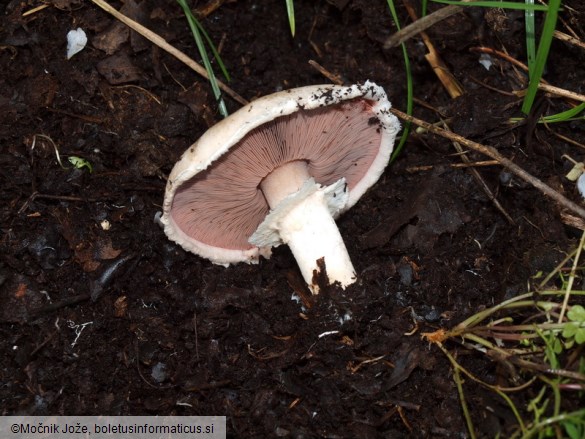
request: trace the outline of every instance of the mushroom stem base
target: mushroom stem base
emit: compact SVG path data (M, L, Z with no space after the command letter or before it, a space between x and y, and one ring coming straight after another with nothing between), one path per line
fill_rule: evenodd
M345 206L348 197L347 186L344 179L326 187L322 187L311 178L305 182L299 191L283 200L267 217L250 239L251 243L260 247L270 245L274 246L283 243L287 244L293 253L303 277L314 295L320 291L316 282L320 269L317 261L323 258L330 283L339 282L343 288L355 282L356 274L345 245L333 217Z

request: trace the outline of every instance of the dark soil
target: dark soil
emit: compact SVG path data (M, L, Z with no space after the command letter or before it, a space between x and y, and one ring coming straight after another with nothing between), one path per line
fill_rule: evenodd
M497 165L478 170L514 223L499 212L468 170L449 166L461 161L448 140L423 134L412 135L399 158L358 204L338 221L360 279L345 291L331 286L305 306L290 299L303 283L288 248L281 247L258 265L216 266L171 244L154 220L164 197L165 177L179 157L209 126L220 120L208 83L174 58L132 33L87 0L53 0L50 7L22 16L41 2L16 0L0 3L0 227L0 414L226 415L230 437L465 437L467 433L450 365L441 351L420 338L422 332L453 326L477 311L525 291L532 274L550 271L574 245L579 232L563 224L556 204ZM383 41L396 31L385 1L295 1L297 35L291 39L283 1L228 1L202 20L233 78L229 86L247 99L298 86L330 82L307 63L311 58L349 83L370 79L385 87L396 109L405 109L405 76L400 48L383 50ZM492 47L524 61L523 14L513 12L495 17L476 7L434 26L428 33L465 92L458 100L450 99L424 58L426 50L418 36L407 43L414 71L415 115L432 123L448 117L452 131L493 146L534 175L579 201L573 185L563 177L571 165L561 157L565 153L580 161L584 151L557 137L558 133L585 145L583 121L546 127L532 123L536 116L569 109L566 100L539 95L535 112L524 125L510 126L506 120L520 114L521 99L508 93L522 88L523 74L497 58L489 71L480 65L474 46ZM195 45L179 6L173 0L127 2L124 10L197 60ZM501 398L468 380L463 387L480 437L507 436L514 428L514 420ZM585 93L584 51L555 40L545 78L558 87ZM447 346L468 369L487 382L506 384L509 377L498 365L453 343ZM585 4L578 0L567 0L561 17L584 40ZM79 26L88 33L89 45L70 60L65 58L66 32ZM530 388L512 397L522 409L535 392ZM73 155L87 160L94 169L74 168L67 159ZM402 21L409 22L405 9L398 8ZM227 98L232 113L240 105ZM469 152L472 161L486 158Z

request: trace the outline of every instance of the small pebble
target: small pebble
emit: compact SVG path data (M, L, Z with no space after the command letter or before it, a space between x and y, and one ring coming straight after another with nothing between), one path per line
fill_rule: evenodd
M153 366L151 374L152 378L158 383L161 383L165 381L167 377L165 370L166 367L164 363L158 362Z
M412 284L414 272L411 266L407 264L401 264L397 267L397 271L400 277L400 281L403 285L408 286Z

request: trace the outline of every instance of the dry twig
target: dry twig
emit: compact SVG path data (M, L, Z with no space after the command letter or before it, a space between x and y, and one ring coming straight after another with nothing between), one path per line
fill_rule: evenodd
M434 45L429 37L425 32L421 32L421 36L429 52L425 56L433 70L447 91L451 98L456 98L463 94L463 89L444 63ZM408 2L404 2L406 9L413 20L418 21L415 10Z
M431 27L437 23L451 16L463 11L463 7L455 5L449 5L423 17L415 21L394 34L385 41L383 48L388 49L398 46L409 39Z
M456 169L460 168L483 167L490 166L499 165L499 162L495 160L489 160L487 161L480 161L465 163L453 163L446 165L452 168ZM407 172L412 173L429 171L434 169L435 165L422 165L418 166L414 166L405 168Z

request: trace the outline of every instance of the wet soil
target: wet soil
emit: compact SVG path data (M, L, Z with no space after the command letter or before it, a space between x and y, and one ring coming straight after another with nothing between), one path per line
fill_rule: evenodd
M87 0L49 0L49 7L23 16L40 2L15 0L0 4L0 402L0 414L226 415L230 437L466 437L467 432L449 362L439 349L420 339L421 332L452 326L481 309L525 291L531 276L553 269L580 234L562 222L557 204L497 165L477 169L511 219L503 216L467 169L450 166L461 161L449 141L422 133L412 134L400 156L356 206L337 221L360 278L344 291L334 285L308 299L289 249L280 247L258 265L215 266L170 242L153 219L161 209L166 177L179 156L209 127L221 119L206 81L169 55L129 31ZM283 1L261 1L227 1L200 21L217 45L232 77L230 87L249 100L285 88L330 82L307 62L313 59L349 84L369 79L385 87L395 107L405 110L405 77L401 49L382 49L384 40L396 31L384 1L295 1L297 35L291 39ZM531 173L579 202L574 186L564 176L571 166L561 155L583 160L583 151L557 135L585 144L583 121L546 127L532 123L539 114L550 114L570 108L566 100L541 95L527 124L508 125L508 118L520 115L521 99L509 93L522 87L523 73L497 57L487 71L472 47L491 46L523 61L523 22L521 13L491 14L472 8L435 26L427 32L465 93L453 101L444 90L424 58L426 50L419 37L406 42L414 71L415 115L431 122L447 118L453 131L494 147ZM192 36L175 1L112 2L177 47L198 60ZM464 382L467 400L480 437L507 436L514 428L514 420L501 398L470 381ZM583 93L585 52L555 40L545 77L554 85ZM497 364L454 343L447 346L469 370L486 382L506 384L510 377ZM585 5L576 0L566 2L561 18L584 40ZM89 35L89 46L69 60L65 57L67 31L79 27ZM530 387L512 397L522 409L535 392ZM81 157L93 167L74 168L68 158ZM404 23L410 22L402 5L397 9ZM233 112L240 105L228 98L228 109ZM471 161L486 159L469 152Z

